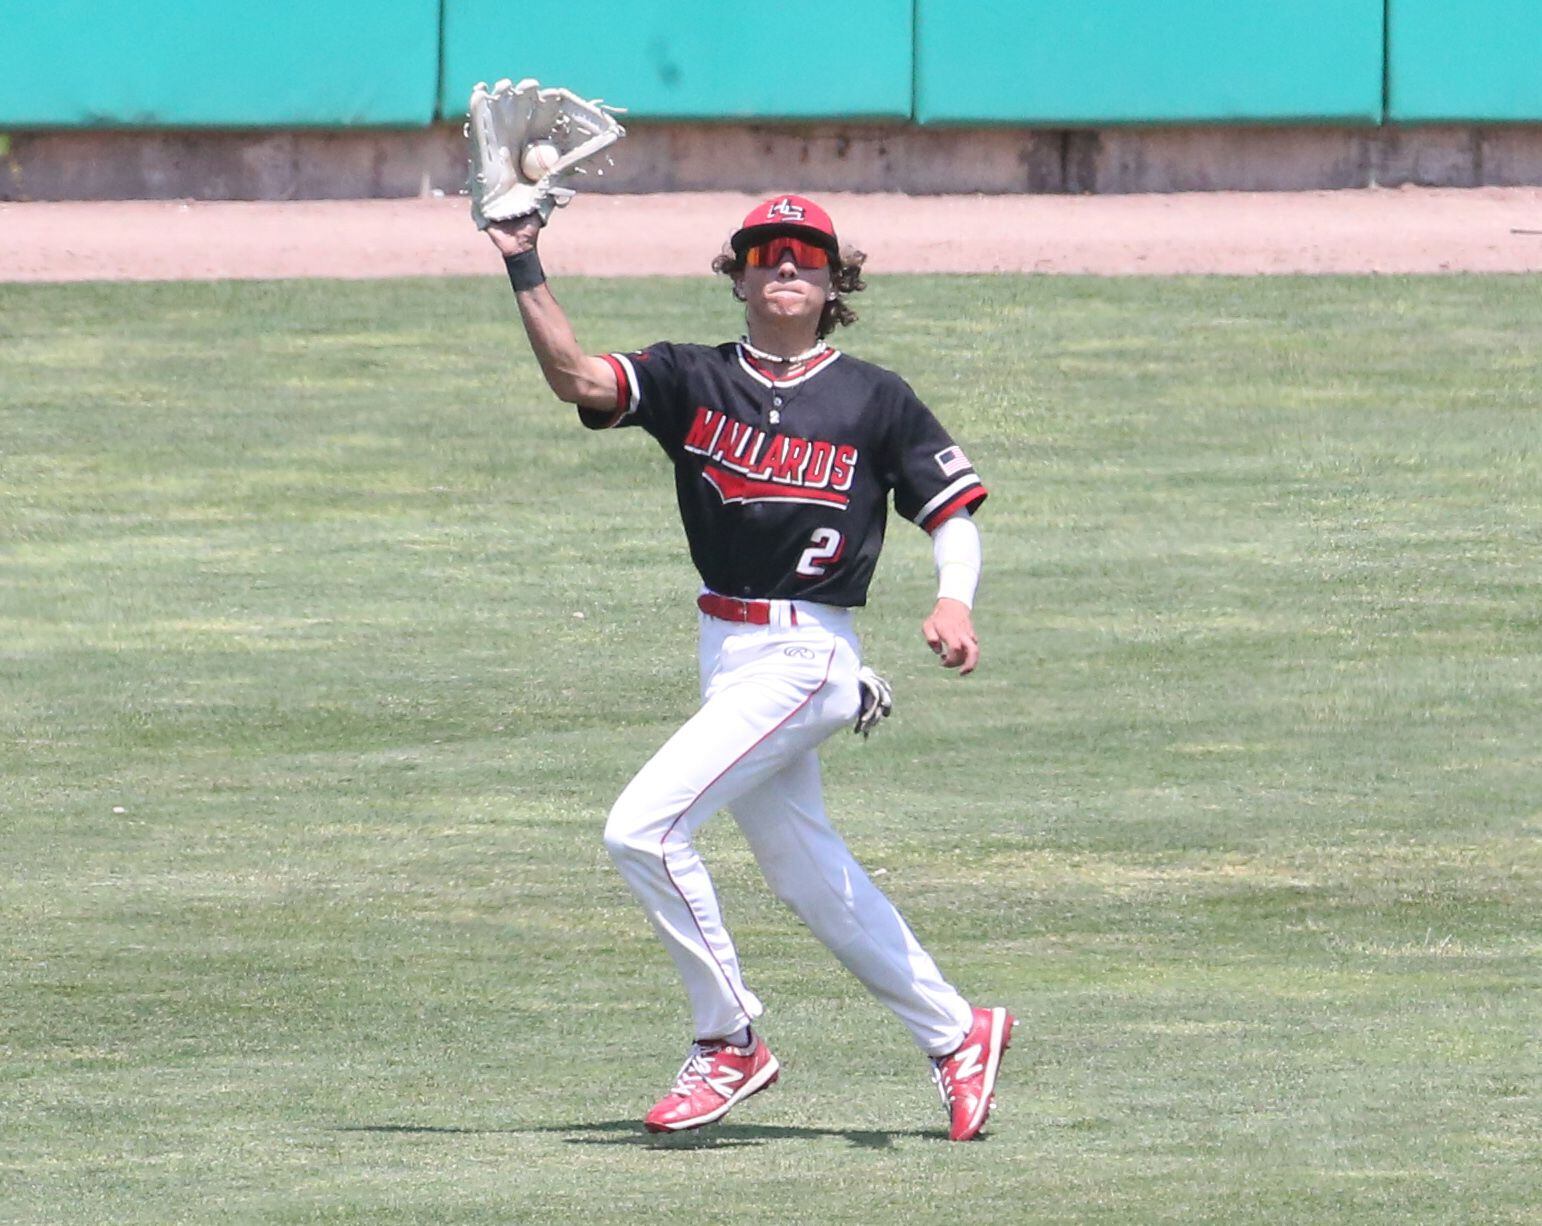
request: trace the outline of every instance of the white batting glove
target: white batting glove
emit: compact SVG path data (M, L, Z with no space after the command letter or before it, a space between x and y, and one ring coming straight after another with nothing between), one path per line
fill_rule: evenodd
M858 671L859 692L861 703L854 730L866 738L875 727L893 712L893 693L890 684L869 667L863 666Z

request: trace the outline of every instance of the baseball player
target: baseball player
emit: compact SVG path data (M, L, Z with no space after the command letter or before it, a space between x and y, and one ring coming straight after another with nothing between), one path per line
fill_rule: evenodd
M702 706L632 779L608 815L604 843L679 969L689 997L697 1037L672 1089L645 1116L649 1131L672 1132L709 1124L779 1078L779 1064L754 1024L764 1007L748 986L692 834L719 809L732 812L772 889L877 999L891 1009L930 1058L955 1141L975 1138L985 1123L1015 1019L1004 1008L974 1008L947 982L891 902L873 884L825 816L817 751L823 740L857 720L864 731L886 711L886 685L862 669L851 610L864 604L884 536L887 504L931 534L939 575L939 596L921 631L943 665L969 674L979 658L970 612L980 569L979 535L970 514L987 496L971 461L899 376L833 349L826 339L835 326L855 321L845 296L861 289L862 253L841 248L828 213L807 198L785 194L755 206L715 262L745 306L746 335L715 347L661 343L633 353L585 354L546 282L537 251L540 222L533 215L487 229L504 257L531 347L551 388L591 430L638 426L654 437L673 466L679 509L703 587L697 599Z

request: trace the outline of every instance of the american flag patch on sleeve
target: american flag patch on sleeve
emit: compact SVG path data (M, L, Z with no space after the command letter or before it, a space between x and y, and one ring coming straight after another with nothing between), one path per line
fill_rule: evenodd
M951 477L973 467L970 461L959 446L954 445L935 454L935 459L944 476Z

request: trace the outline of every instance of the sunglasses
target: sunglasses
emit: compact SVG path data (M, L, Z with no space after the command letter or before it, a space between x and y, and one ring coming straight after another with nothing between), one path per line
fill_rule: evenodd
M824 247L791 237L779 236L747 249L745 256L747 267L776 267L781 263L786 253L790 252L794 264L800 268L818 269L828 267L831 261L829 252Z

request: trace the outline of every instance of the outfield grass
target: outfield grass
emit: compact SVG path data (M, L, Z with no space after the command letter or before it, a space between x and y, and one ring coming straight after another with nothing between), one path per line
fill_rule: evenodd
M916 634L932 582L925 538L897 522L862 624L870 660L898 684L897 717L867 744L840 737L825 754L829 799L843 829L959 986L1022 1019L987 1142L952 1147L924 1065L903 1033L769 896L729 821L703 839L785 1077L717 1129L657 1143L636 1122L673 1075L690 1029L674 974L598 844L603 813L628 776L693 706L693 584L660 455L642 433L593 438L543 392L500 280L0 288L0 1222L892 1222L1524 1222L1542 1205L1538 1027L1542 706L1542 285L1534 278L1167 280L877 277L847 348L900 370L953 428L988 477L982 672L964 681L938 670ZM591 349L731 334L735 311L720 284L660 280L558 286Z

